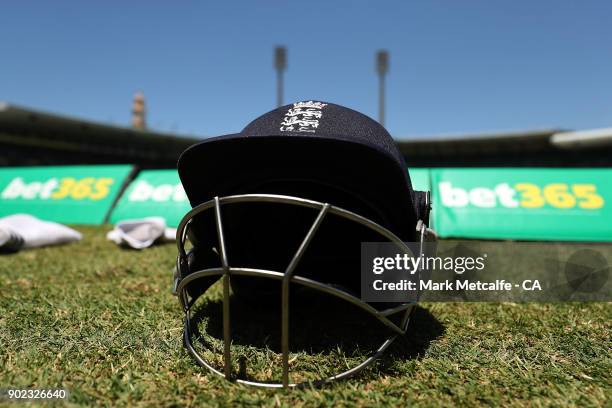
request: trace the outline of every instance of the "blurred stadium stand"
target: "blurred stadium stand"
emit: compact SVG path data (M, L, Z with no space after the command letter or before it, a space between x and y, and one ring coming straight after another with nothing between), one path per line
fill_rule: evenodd
M174 168L179 155L188 146L198 141L197 138L99 123L40 112L0 102L0 166L83 164L107 164L114 163L135 164L143 168ZM612 129L577 132L569 132L557 129L534 131L403 139L398 140L398 144L410 167L612 167Z
M0 102L0 166L43 165L86 164L136 164L143 168L174 168L181 152L188 146L195 143L198 139L182 137L172 134L109 125L30 110Z
M534 131L461 135L442 137L430 137L426 139L399 140L398 144L410 167L608 167L612 166L612 129L603 129L594 131L570 132L556 129Z

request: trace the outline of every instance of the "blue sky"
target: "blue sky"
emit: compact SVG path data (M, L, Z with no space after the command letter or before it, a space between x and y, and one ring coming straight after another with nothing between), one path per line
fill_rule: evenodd
M275 73L272 66L273 47L279 43L288 46L285 101L316 99L343 104L375 117L377 113L377 80L374 68L374 52L382 47L390 51L390 70L387 81L387 128L397 138L453 133L513 130L555 127L578 129L612 126L612 2L599 1L305 1L130 2L34 1L5 2L0 13L0 100L33 108L127 126L132 96L137 89L143 89L148 105L148 125L155 129L208 136L238 131L251 120L275 106Z

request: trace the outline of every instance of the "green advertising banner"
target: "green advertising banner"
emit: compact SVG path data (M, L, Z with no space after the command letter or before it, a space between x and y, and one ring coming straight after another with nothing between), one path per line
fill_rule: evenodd
M132 170L132 165L106 165L102 166L61 166L0 168L0 217L18 213L27 213L44 220L70 224L102 224L127 178Z
M122 220L155 216L159 216L165 219L168 226L177 227L181 219L191 208L176 170L152 170L140 172L136 179L132 182L117 204L111 215L111 223L116 223Z
M462 169L431 169L434 208L433 213L436 231L443 237L455 237L505 239L583 241L612 241L612 169L512 168L466 168Z
M431 191L430 169L424 168L412 168L414 169L409 169L409 173L413 189L420 191Z

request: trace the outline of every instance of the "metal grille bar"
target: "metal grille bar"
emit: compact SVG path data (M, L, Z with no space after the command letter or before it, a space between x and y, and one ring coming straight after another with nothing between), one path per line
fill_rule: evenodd
M282 379L284 387L288 387L289 381L289 366L288 362L289 356L289 316L290 312L289 307L289 285L295 269L298 264L316 232L321 224L330 207L330 204L325 204L319 213L300 246L291 261L284 274L282 282L282 336L281 341L283 374Z
M214 198L215 217L218 239L221 262L223 270L223 325L224 347L224 371L226 379L230 380L232 371L231 360L231 343L230 310L230 272L225 245L219 197Z

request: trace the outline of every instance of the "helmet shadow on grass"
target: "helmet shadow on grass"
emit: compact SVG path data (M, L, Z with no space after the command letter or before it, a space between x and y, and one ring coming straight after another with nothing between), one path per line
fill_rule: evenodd
M379 346L394 333L372 315L338 298L331 296L311 293L308 297L293 296L290 308L290 353L315 356L328 364L332 361L362 361L374 353ZM240 352L241 348L248 348L251 352L256 350L267 355L281 353L281 307L279 293L278 302L255 302L232 296L230 304L232 349ZM406 334L398 337L377 362L378 372L390 374L397 362L421 358L434 340L444 335L445 327L426 309L415 305ZM192 317L195 341L201 347L221 353L223 341L223 304L221 300L207 300L194 310ZM237 378L255 379L252 375L246 374L247 370L241 367ZM333 372L336 374L349 368L346 366ZM399 324L400 312L393 320ZM278 360L271 359L268 363L277 364ZM249 364L245 360L240 365Z

